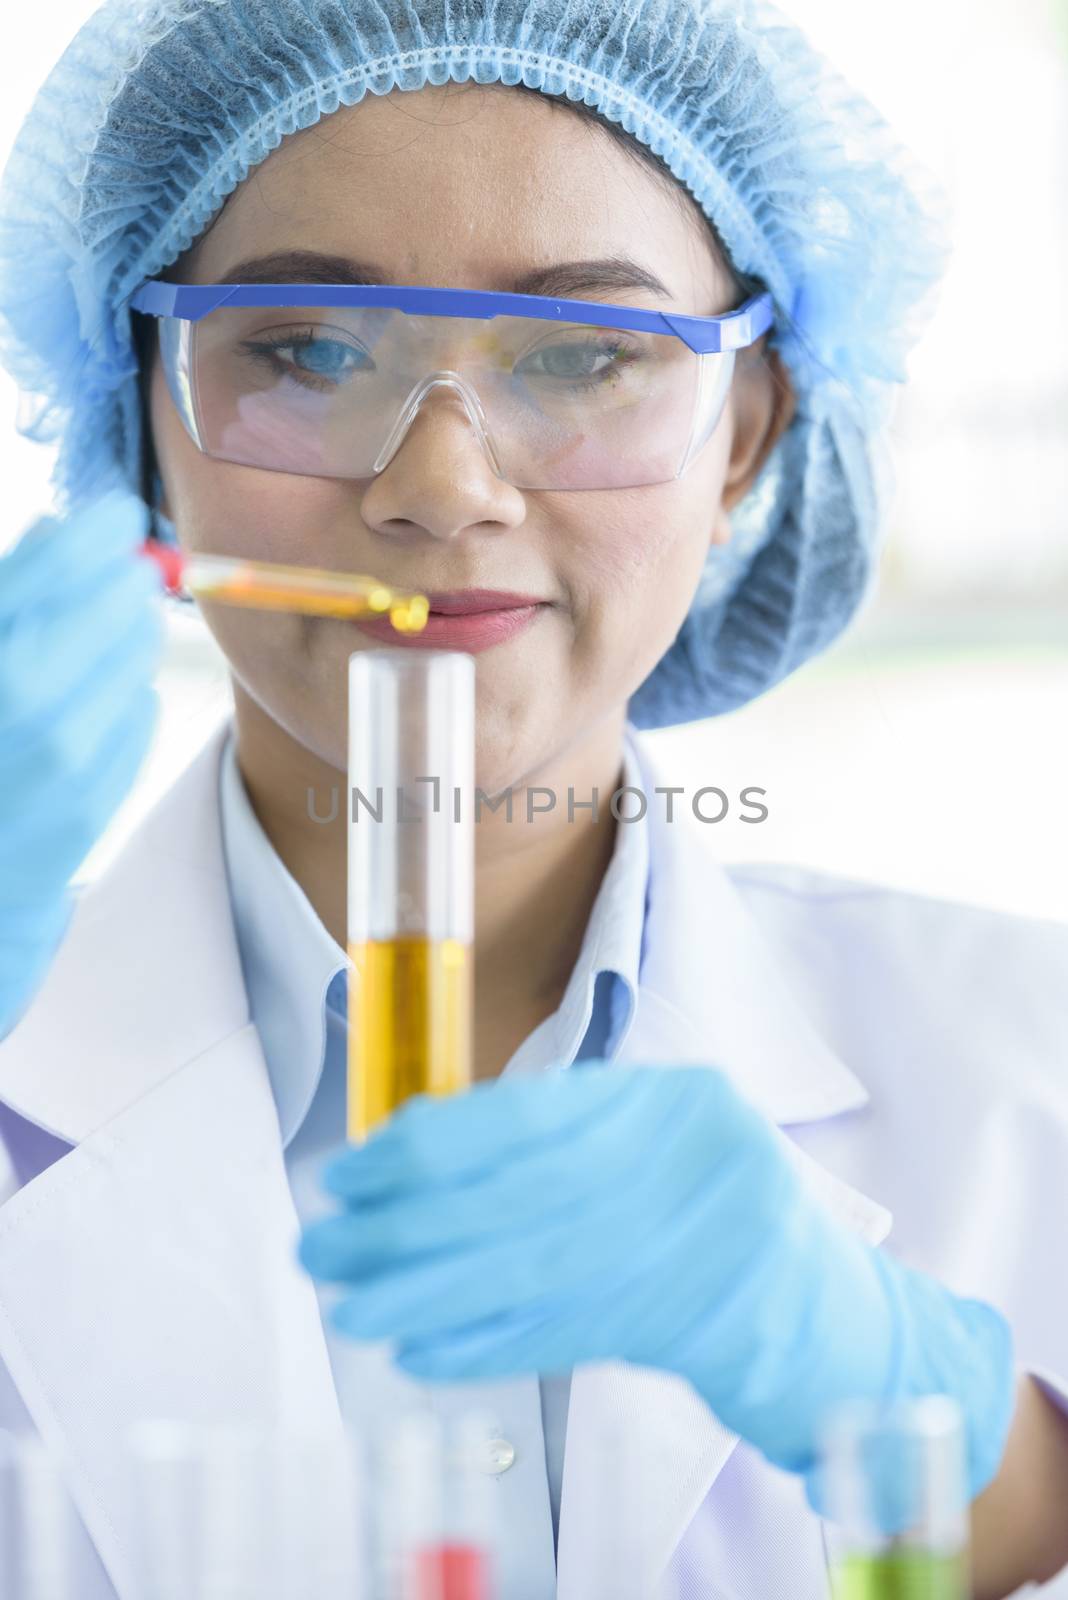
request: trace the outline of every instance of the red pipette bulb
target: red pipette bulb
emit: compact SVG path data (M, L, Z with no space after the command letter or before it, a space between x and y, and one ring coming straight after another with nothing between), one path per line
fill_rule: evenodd
M139 553L154 560L160 570L166 590L176 592L181 586L181 577L185 562L185 553L175 547L165 545L155 540L145 540Z

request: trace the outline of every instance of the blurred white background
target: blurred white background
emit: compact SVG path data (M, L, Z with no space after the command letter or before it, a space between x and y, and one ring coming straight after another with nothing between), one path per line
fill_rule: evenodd
M765 788L769 819L756 826L739 821L737 804L713 832L723 858L790 861L1029 915L1068 919L1068 375L1068 0L869 0L787 0L783 7L886 117L948 190L955 208L955 251L936 316L914 357L893 430L899 482L879 596L840 643L755 704L724 718L658 734L687 787L716 784L733 797L746 785ZM78 876L93 877L230 706L224 660L196 613L171 617L160 730L137 787ZM0 59L0 156L3 161L37 86L93 6L86 0L48 0L19 16L19 48ZM0 546L50 504L51 451L16 436L14 386L0 372L0 448L6 507Z

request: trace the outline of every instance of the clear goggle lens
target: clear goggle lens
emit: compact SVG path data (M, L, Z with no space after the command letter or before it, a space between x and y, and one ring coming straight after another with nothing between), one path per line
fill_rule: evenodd
M302 475L367 479L382 471L399 448L426 398L442 390L460 400L496 474L520 489L595 489L655 484L679 478L713 433L723 411L734 370L734 352L698 354L673 335L508 315L489 319L410 314L383 307L285 307L216 308L198 321L163 317L160 322L161 353L171 396L193 441L209 456L259 468Z

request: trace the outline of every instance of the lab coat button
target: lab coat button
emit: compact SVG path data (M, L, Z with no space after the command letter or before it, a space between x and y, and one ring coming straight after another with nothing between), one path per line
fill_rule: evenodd
M489 1474L497 1475L508 1470L515 1460L515 1448L510 1442L502 1437L494 1437L487 1441L484 1470Z

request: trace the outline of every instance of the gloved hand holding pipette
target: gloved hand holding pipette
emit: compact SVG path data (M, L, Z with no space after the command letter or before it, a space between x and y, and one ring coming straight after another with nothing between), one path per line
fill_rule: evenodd
M38 986L65 932L73 905L68 884L129 791L149 747L158 715L158 697L151 683L163 651L163 624L158 571L135 554L144 537L147 510L133 494L113 491L66 519L41 517L0 561L0 1038L11 1030Z
M822 1422L840 1401L947 1393L961 1404L967 1428L969 1494L976 1496L997 1471L1013 1409L1014 1369L1009 1326L993 1307L960 1297L849 1232L808 1193L781 1135L735 1091L724 1072L694 1067L584 1064L538 1076L477 1084L463 1095L440 1100L421 1095L407 1102L363 1147L351 1147L327 1166L323 1181L345 1210L305 1231L300 1258L314 1275L351 1286L333 1314L338 1327L357 1339L393 1339L400 1367L431 1382L565 1371L579 1363L619 1359L672 1371L689 1380L723 1422L784 1469L805 1473L809 1496L820 1509L816 1467Z

